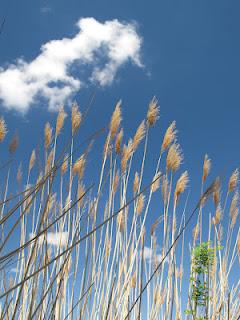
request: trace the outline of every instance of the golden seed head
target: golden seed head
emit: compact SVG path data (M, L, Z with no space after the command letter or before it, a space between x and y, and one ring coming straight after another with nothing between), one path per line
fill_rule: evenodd
M215 206L216 207L219 205L220 201L220 195L219 191L217 191L213 193L213 198Z
M22 164L21 162L18 168L17 175L17 182L20 184L22 180Z
M148 110L147 115L147 123L149 127L155 124L159 117L159 111L158 102L156 98L157 97L152 97L154 98L150 101Z
M12 139L9 145L9 152L12 154L15 152L18 146L19 142L19 138L17 134L15 134Z
M115 175L113 182L113 192L116 193L119 183L119 173L118 171Z
M128 145L127 146L125 145L123 146L122 155L121 164L122 172L125 172L127 167L127 163L132 154L133 150L133 144L132 139L129 139Z
M239 212L239 210L237 207L234 213L231 218L231 223L230 227L233 228L235 226Z
M180 148L179 144L174 143L174 144L171 145L168 152L166 161L168 170L173 170L171 171L176 172L178 169L183 160L183 157Z
M151 189L153 193L157 191L158 190L160 186L160 182L161 172L157 172L154 176L153 179Z
M76 102L74 104L73 102L72 109L72 116L71 114L72 120L72 135L74 135L78 129L81 123L82 119L82 115Z
M135 172L135 174L133 186L133 191L134 195L138 192L139 186L139 176L138 172Z
M68 167L68 156L69 158L68 154L66 154L63 161L61 168L61 174L63 177L66 172Z
M67 116L67 115L64 110L64 109L63 105L59 110L56 123L56 135L57 137L60 133L64 124L65 119Z
M35 150L33 150L30 158L29 165L29 171L31 171L35 163L36 157L36 155Z
M125 225L123 212L120 212L117 217L117 222L120 233L121 232L125 229L124 228Z
M132 277L131 282L131 287L134 288L136 287L137 278L136 273L136 271L135 271Z
M239 195L238 191L236 191L232 199L230 207L230 217L232 218L235 214L236 210L238 210L238 207Z
M119 133L117 135L115 145L115 150L116 154L120 154L121 150L121 144L123 137L123 129L121 129Z
M145 240L146 230L145 225L142 230L141 237L141 243L143 247Z
M176 127L176 123L177 122L173 121L166 131L163 141L161 149L161 151L165 151L170 145L170 144L176 140L176 132L177 134Z
M49 172L52 167L53 156L54 154L54 150L52 149L47 158L46 165L46 172Z
M206 181L207 177L209 174L211 167L211 158L210 160L207 154L206 154L204 159L203 170L203 174L202 179L203 183Z
M229 192L232 192L236 187L238 183L239 175L239 171L240 170L236 169L235 170L232 174L229 180L228 189Z
M7 129L5 121L3 117L1 117L0 120L0 141L1 143L4 139L7 133Z
M217 225L219 224L222 218L222 210L220 205L218 205L216 209L214 220L214 224Z
M52 130L53 130L48 121L45 126L44 134L45 136L45 149L48 149L51 143L52 137Z
M145 121L143 120L137 129L137 130L133 139L133 147L134 151L135 151L142 140L144 138L146 130L145 125Z
M103 158L104 158L110 155L111 154L112 146L110 142L109 137L107 137L107 138L104 145L103 152Z
M186 188L189 181L189 178L188 173L186 170L180 177L177 182L174 195L174 199L175 205L176 205L179 198L180 194L184 192Z
M137 204L136 209L137 214L140 215L142 212L144 205L145 200L145 196L142 194L140 194L137 200Z
M121 112L121 100L119 100L116 105L115 109L112 115L111 120L109 125L110 137L112 140L116 135L118 130L122 119Z
M84 172L86 160L85 157L85 155L83 155L77 160L76 161L73 166L73 173L78 175L78 179L81 180L82 177Z

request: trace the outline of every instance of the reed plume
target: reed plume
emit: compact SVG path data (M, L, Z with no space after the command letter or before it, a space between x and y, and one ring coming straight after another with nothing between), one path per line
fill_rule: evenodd
M121 100L119 100L116 105L115 109L112 115L111 120L109 125L110 139L113 139L116 135L119 128L120 124L122 120L121 111Z
M169 170L173 170L171 171L176 172L179 168L183 160L183 157L180 149L180 145L175 143L171 145L168 152L166 162L168 171Z
M189 181L189 178L188 173L186 170L184 173L183 172L177 182L174 195L174 199L175 205L176 205L179 198L180 194L184 192L186 188Z
M47 122L45 126L44 134L45 136L45 149L47 150L49 147L51 143L52 139L52 129L53 131L52 127L51 127L49 122Z
M166 131L161 148L161 150L162 152L166 150L171 144L171 143L175 141L177 132L176 129L176 121L173 121Z
M232 174L229 180L228 189L229 192L235 191L234 190L237 186L239 178L239 171L240 170L236 169L235 170Z
M1 117L0 120L0 141L1 143L4 139L7 133L7 128L6 123L3 117Z
M9 145L9 153L13 154L13 152L14 154L19 144L19 138L17 133L15 134L14 135Z
M149 127L155 124L156 122L159 118L159 111L158 102L156 98L157 97L152 97L154 98L150 101L147 114L147 123Z
M71 117L72 121L72 135L74 135L79 128L82 120L82 115L76 102L74 102L72 106L72 113Z
M203 170L203 174L202 179L203 183L205 182L209 174L211 167L211 158L210 160L207 154L206 154L204 159Z
M63 105L59 110L56 123L56 135L57 137L60 133L63 127L65 119L67 116L67 115L64 110L64 109ZM75 125L76 127L76 124Z

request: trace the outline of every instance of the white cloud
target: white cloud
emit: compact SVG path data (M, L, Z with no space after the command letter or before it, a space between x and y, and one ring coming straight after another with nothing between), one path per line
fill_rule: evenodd
M162 255L154 252L154 250L149 247L145 246L144 247L144 257L147 262L153 261L151 262L154 262L155 261L159 263L162 259ZM141 252L139 252L139 256L141 259Z
M68 242L68 232L48 232L47 235L47 241L48 245L50 245L60 247L66 247ZM44 241L44 235L41 235L38 239L38 244L42 245ZM31 233L30 235L30 239L31 239L36 235L32 233Z
M60 104L68 102L82 87L90 82L95 82L102 86L108 85L112 83L119 68L127 62L130 61L137 66L142 67L140 59L141 39L136 30L136 26L132 23L123 23L116 20L107 21L102 23L92 18L83 18L78 21L77 26L79 29L78 33L72 38L64 38L60 40L53 40L48 42L41 46L40 53L36 58L28 62L23 59L19 59L13 64L8 65L6 68L0 68L0 99L5 107L9 109L15 109L21 112L26 112L31 106L39 101L39 98L44 98L52 110L58 108Z
M42 12L40 13L47 14L52 12L52 10L50 6L49 6L43 6L40 11Z

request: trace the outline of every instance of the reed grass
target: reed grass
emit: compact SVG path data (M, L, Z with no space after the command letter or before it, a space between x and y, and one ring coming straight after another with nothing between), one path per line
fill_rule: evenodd
M211 160L208 156L204 158L202 172L200 167L200 190L197 203L190 201L194 190L188 193L190 181L188 171L182 170L183 154L177 138L176 121L172 122L168 127L157 152L155 167L148 168L148 148L153 138L152 127L158 125L159 109L155 96L149 104L146 116L137 128L133 137L128 139L123 135L121 101L117 103L109 122L103 130L97 131L85 139L81 138L81 122L87 120L75 102L72 107L70 140L64 138L62 131L68 114L61 106L55 124L46 123L43 134L42 153L44 164L42 172L37 172L37 153L35 148L30 154L29 163L23 163L15 167L10 161L1 167L2 180L0 206L0 319L146 319L202 319L201 308L196 308L191 298L193 293L190 279L194 274L192 251L206 241L213 249L213 260L209 269L207 314L209 319L240 319L240 275L239 270L240 258L239 203L238 185L239 173L238 168L231 174L225 188L218 177L210 181ZM95 161L98 173L90 183L89 164L94 143L98 143L103 135L105 140L99 158ZM15 134L11 140L8 149L13 160L20 138ZM5 120L0 118L0 143L8 138ZM9 184L18 186L13 191ZM22 178L26 170L26 182ZM194 307L195 313L190 314Z

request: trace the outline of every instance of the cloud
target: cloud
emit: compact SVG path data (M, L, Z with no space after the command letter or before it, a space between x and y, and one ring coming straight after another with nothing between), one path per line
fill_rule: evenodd
M52 12L52 8L49 6L45 6L40 9L41 11L41 13L46 14L51 13Z
M142 67L140 59L140 51L142 41L136 30L135 24L131 23L124 23L117 20L112 20L102 23L92 18L82 18L76 23L79 30L74 37L50 41L41 46L39 55L31 61L27 61L22 58L4 68L0 68L0 99L3 105L8 109L15 109L23 113L27 111L30 107L43 99L47 102L50 110L57 109L61 104L70 102L74 94L90 83L96 83L102 86L110 85L116 77L117 72L126 62L130 61L138 67Z
M145 246L144 247L144 257L147 262L149 263L151 262L149 261L154 262L156 261L157 263L161 262L162 258L162 255L157 253L157 255L154 251L154 250L149 247ZM139 258L141 258L141 252L139 252Z
M66 247L68 242L68 232L48 232L46 238L47 236L47 241L48 245L50 245L60 247ZM38 244L42 245L44 241L44 235L40 235L38 239ZM29 237L30 237L31 240L35 235L32 232Z

